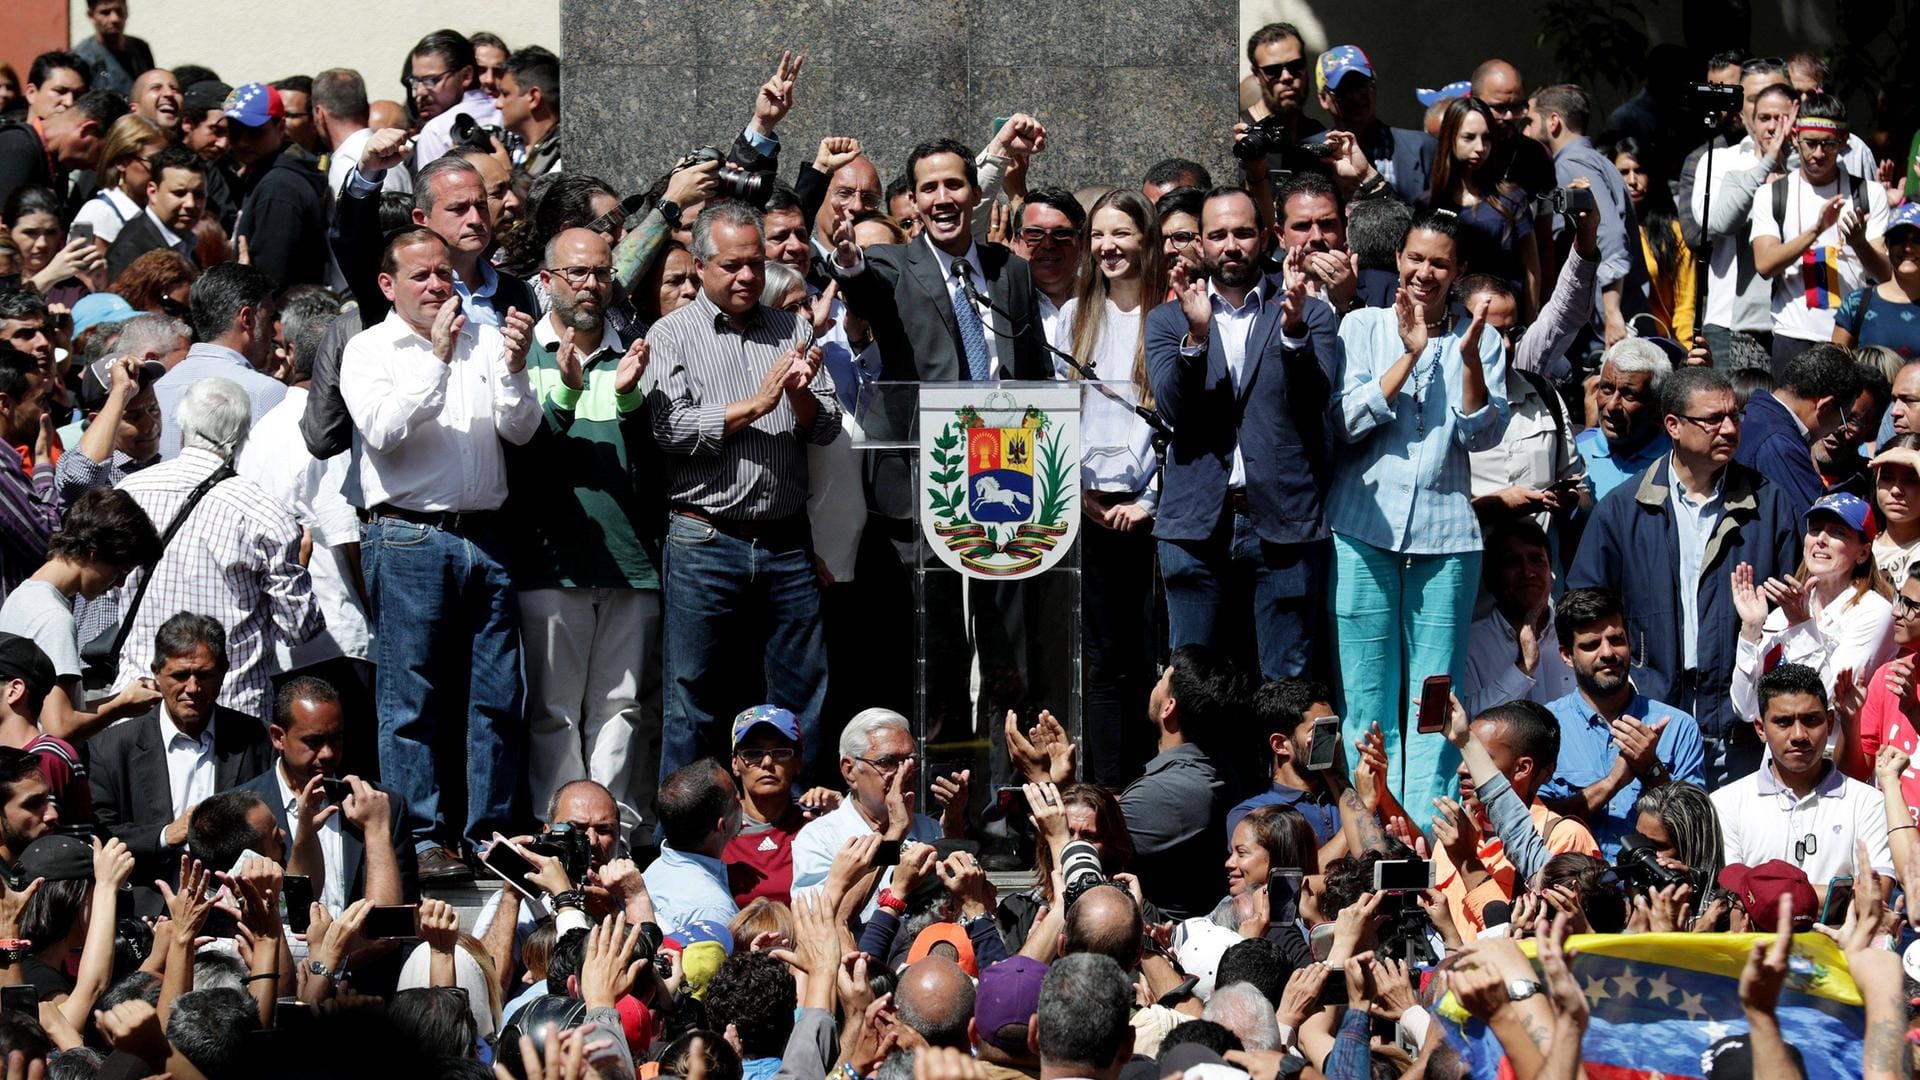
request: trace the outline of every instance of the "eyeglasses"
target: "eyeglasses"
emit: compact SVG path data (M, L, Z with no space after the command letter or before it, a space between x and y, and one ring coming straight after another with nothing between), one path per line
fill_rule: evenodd
M1527 105L1524 101L1498 103L1490 102L1484 103L1488 111L1496 116L1502 117L1515 116L1525 113Z
M1705 431L1710 433L1720 430L1729 425L1737 429L1742 421L1739 413L1729 413L1712 416L1697 417L1678 413L1679 418L1699 426Z
M1028 227L1020 230L1020 236L1029 246L1037 246L1048 241L1063 245L1074 243L1078 234L1077 230L1067 227L1048 229L1037 227Z
M762 748L736 749L734 756L744 763L751 765L758 765L768 762L783 764L796 758L797 749L789 747L766 747Z
M313 114L309 111L285 111L284 118L289 120L293 119L308 118Z
M1920 601L1915 601L1903 595L1897 595L1894 604L1894 616L1899 619L1911 619L1920 616Z
M1257 72L1268 81L1276 81L1284 75L1291 75L1296 78L1304 77L1307 67L1307 61L1304 57L1296 60L1266 65L1256 68Z
M436 87L449 76L455 73L455 69L428 75L408 75L403 77L402 81L404 86L409 90Z
M1802 138L1798 141L1803 151L1809 151L1823 153L1835 151L1846 144L1839 140L1823 138L1816 139L1812 138Z
M1165 234L1165 237L1178 247L1190 246L1199 240L1199 233L1191 231L1178 231Z
M583 287L589 279L598 284L607 284L612 281L613 271L611 267L566 266L547 268L549 272L561 277L575 288Z
M856 757L860 761L882 774L892 774L909 762L916 762L920 759L918 754L888 755L877 758Z

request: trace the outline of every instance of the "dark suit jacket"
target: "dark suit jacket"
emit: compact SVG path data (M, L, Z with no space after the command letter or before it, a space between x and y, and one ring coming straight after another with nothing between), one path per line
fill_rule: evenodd
M150 251L168 249L169 245L152 220L145 212L141 212L128 221L108 249L107 258L109 280L116 278L134 261Z
M109 836L121 838L136 858L135 882L175 879L182 847L162 847L159 833L177 817L172 809L169 778L157 707L140 717L114 725L89 740L89 778L98 824ZM216 791L227 790L262 772L274 759L265 727L253 717L217 706L214 720Z
M878 245L865 249L862 272L842 278L842 295L851 311L869 323L881 353L883 382L945 382L969 378L949 287L930 243L922 239L903 245ZM1013 321L996 311L987 318L987 329L995 336L1001 379L1048 380L1053 377L1028 264L1000 245L979 245L978 256L986 281L982 290L994 306L1014 316ZM911 454L880 452L873 455L870 502L873 511L899 520L914 517L915 483ZM909 430L912 403L903 399L880 403L889 407L884 418L868 414L867 435L880 439Z
M413 850L404 825L406 809L404 799L389 789L379 788L388 795L390 808L390 833L400 867L403 892L410 900L416 895ZM366 884L365 863L365 840L362 831L341 816L342 865L351 869L345 896L349 903L364 897ZM274 775L278 762L270 758L266 771L235 787L257 793L272 811L279 826L287 834L289 847L292 843L293 829L281 800L278 778Z
M51 173L44 143L35 128L25 122L0 125L0 203L19 187L29 186L49 187L65 201L68 196L67 180L64 172L57 178Z
M1145 329L1148 376L1157 407L1176 431L1162 462L1162 492L1154 528L1156 538L1197 541L1212 535L1225 511L1235 442L1244 460L1249 509L1258 533L1266 542L1293 544L1328 537L1324 508L1333 445L1331 401L1344 362L1337 317L1326 303L1310 298L1305 305L1306 348L1286 348L1278 302L1269 300L1249 330L1244 385L1235 393L1219 332L1211 335L1205 360L1179 354L1189 325L1178 301L1167 301L1149 313Z

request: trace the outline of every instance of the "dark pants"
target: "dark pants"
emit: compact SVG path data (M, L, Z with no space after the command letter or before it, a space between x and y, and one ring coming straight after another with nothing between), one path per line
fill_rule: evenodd
M1087 782L1120 789L1136 777L1153 753L1153 733L1145 711L1153 679L1157 628L1154 582L1156 545L1148 523L1131 532L1119 532L1083 521L1079 539L1081 548L1084 703L1082 736L1083 776Z
M1298 544L1272 544L1260 539L1248 514L1227 511L1209 537L1199 541L1160 541L1159 556L1166 586L1171 648L1194 642L1240 654L1242 660L1257 659L1258 669L1265 680L1322 675L1325 653L1317 641L1325 631L1327 570L1331 543L1325 540Z
M1823 343L1776 334L1772 338L1771 353L1771 373L1777 385L1783 382L1786 370L1789 364L1809 348Z
M489 526L455 531L379 515L362 528L362 566L376 637L376 694L382 783L404 798L408 830L417 848L466 840L476 847L515 827L513 796L523 773L525 727L517 608L505 568L503 542ZM455 796L464 789L464 813Z

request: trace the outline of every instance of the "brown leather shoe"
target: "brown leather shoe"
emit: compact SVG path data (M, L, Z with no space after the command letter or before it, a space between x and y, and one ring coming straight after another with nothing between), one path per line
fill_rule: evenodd
M444 848L431 848L419 853L417 860L417 878L424 884L450 884L472 880L474 876L472 869L457 856Z

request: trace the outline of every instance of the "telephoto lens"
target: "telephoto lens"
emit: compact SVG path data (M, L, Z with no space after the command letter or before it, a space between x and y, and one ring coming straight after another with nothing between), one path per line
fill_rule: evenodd
M1062 874L1065 884L1065 901L1069 907L1078 897L1089 889L1107 883L1099 852L1091 842L1084 840L1073 840L1063 846L1061 853Z

